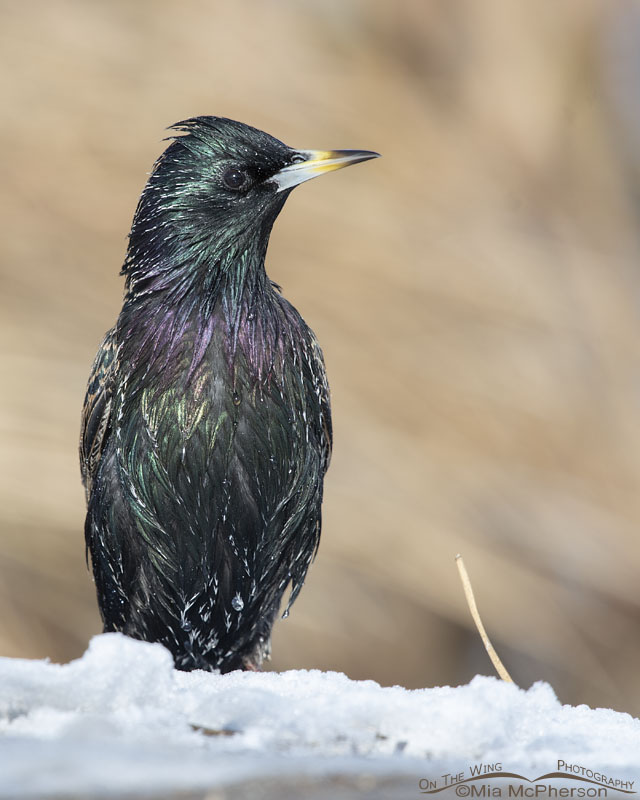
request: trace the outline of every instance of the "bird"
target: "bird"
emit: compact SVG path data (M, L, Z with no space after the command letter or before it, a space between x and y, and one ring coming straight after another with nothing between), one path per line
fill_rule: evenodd
M259 670L270 655L271 631L289 587L285 616L298 596L320 541L323 482L333 448L330 397L323 356L315 335L264 270L271 228L293 188L308 179L379 156L371 150L297 150L256 128L224 117L198 116L170 125L170 143L154 164L135 211L121 274L126 278L123 305L114 327L106 334L92 366L82 413L79 461L87 504L85 534L104 630L163 645L172 653L177 670Z

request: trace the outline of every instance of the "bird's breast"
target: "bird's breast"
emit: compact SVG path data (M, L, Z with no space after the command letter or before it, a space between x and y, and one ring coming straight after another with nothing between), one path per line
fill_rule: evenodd
M147 517L157 520L170 520L177 516L194 529L210 531L233 517L239 526L259 527L310 478L317 483L322 455L319 437L319 408L312 367L305 349L305 338L281 320L250 318L233 333L220 318L207 328L205 342L201 329L185 329L181 339L156 347L149 363L138 364L121 389L116 437L123 481L133 499L145 508Z

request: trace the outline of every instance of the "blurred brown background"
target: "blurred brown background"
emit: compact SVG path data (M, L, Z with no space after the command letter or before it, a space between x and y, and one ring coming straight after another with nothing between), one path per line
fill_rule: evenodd
M270 273L315 330L324 349L333 391L336 448L327 483L323 543L305 588L288 621L277 624L273 668L316 667L410 687L467 682L476 672L493 673L465 606L453 558L464 554L486 625L518 684L548 679L563 699L640 712L640 386L638 341L640 330L640 6L613 0L302 0L213 2L152 0L5 0L0 3L0 211L4 227L0 243L0 655L68 659L79 656L100 625L91 581L84 564L83 503L76 452L80 408L90 365L103 333L117 318L123 287L119 272L132 213L168 123L197 114L225 114L264 129L296 147L377 149L385 158L308 184L295 192L275 228L269 255Z

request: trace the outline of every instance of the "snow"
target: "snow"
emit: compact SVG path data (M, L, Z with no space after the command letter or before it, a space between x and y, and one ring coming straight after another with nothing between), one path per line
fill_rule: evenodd
M162 646L138 642L116 633L94 637L83 657L66 665L19 659L0 658L0 798L17 797L196 790L273 776L383 775L403 777L417 798L420 778L439 779L447 772L468 774L471 764L501 764L501 769L534 778L557 770L558 760L615 780L634 781L633 791L640 789L640 721L612 710L561 706L549 685L539 682L526 691L489 677L477 677L466 686L409 690L399 687L381 687L372 681L352 681L342 674L311 671L218 674L175 671L170 654ZM623 796L610 788L609 796Z

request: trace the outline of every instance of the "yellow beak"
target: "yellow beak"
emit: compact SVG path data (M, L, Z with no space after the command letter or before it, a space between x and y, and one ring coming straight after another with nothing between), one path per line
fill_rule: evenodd
M269 180L276 183L278 187L278 192L292 187L323 174L354 164L381 156L377 152L360 150L335 150L331 151L311 150L300 150L296 152L297 160L276 173Z

